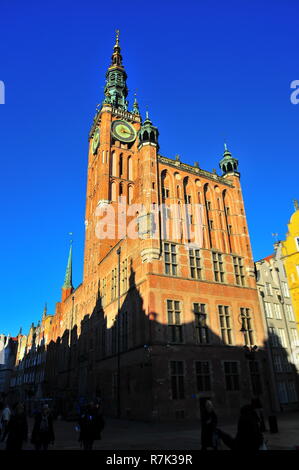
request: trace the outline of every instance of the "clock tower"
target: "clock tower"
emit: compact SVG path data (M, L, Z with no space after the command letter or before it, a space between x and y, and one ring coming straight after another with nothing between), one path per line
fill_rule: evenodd
M141 119L136 97L131 111L128 110L128 90L126 82L127 75L123 65L119 39L118 29L110 65L106 74L106 82L104 90L105 97L102 103L97 109L89 135L88 174L85 225L86 231L84 265L84 280L97 273L97 267L100 262L118 242L125 236L123 223L121 219L127 211L127 205L132 203L136 196L135 191L135 183L138 176L138 135L141 125Z

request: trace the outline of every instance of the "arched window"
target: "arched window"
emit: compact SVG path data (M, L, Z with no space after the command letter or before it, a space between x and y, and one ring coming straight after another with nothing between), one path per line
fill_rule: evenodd
M130 155L128 158L128 172L127 176L128 180L133 180L133 163L132 158Z
M119 186L119 196L122 196L123 194L123 186L121 183Z
M117 183L113 182L111 184L111 201L116 201L116 184Z
M147 131L144 131L142 138L143 141L148 141L149 139L149 135Z
M119 161L119 177L122 177L123 173L123 154L120 154Z
M150 141L154 143L155 143L155 133L152 131L151 130L150 137Z
M112 176L117 176L117 167L116 156L115 152L112 152L111 157L111 172Z
M133 188L134 187L130 186L128 188L128 203L131 204L133 199Z
M230 162L229 162L227 166L227 171L232 171L232 166Z

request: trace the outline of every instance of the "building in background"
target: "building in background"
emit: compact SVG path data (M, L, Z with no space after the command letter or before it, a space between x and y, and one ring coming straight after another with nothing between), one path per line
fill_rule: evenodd
M41 320L36 327L33 322L27 336L23 335L21 329L16 339L17 343L14 368L10 382L10 393L12 402L21 401L26 403L29 412L33 411L37 401L42 400L45 396L45 382L46 360L46 347L52 322L52 316L47 314L47 308L45 305Z
M290 220L288 224L288 232L286 236L286 240L283 243L282 254L287 278L293 305L294 307L297 326L299 332L299 208L298 201L296 200L294 201L295 207L295 211L292 215Z
M0 337L0 401L5 401L10 389L10 383L15 363L16 358L17 346L17 339L3 334L1 334Z
M143 121L135 96L132 108L128 110L126 74L123 64L117 35L110 66L107 70L104 101L99 105L89 133L88 169L85 224L84 276L82 284L74 289L72 282L72 246L70 250L62 294L43 340L46 348L43 394L53 399L62 414L70 413L74 405L101 395L107 415L149 420L192 419L198 415L205 400L211 398L221 416L237 415L241 406L255 396L260 397L266 408L272 404L269 370L264 349L266 338L256 285L255 274L237 161L226 147L220 161L221 175L201 169L198 163L191 165L181 162L179 156L171 158L159 154L158 132L147 113ZM35 371L41 335L32 330L18 368L25 366L28 382L37 385Z
M261 307L264 313L265 328L268 333L268 340L269 362L271 363L273 387L276 392L276 407L283 408L298 409L299 392L298 371L299 373L298 351L299 339L293 307L288 286L288 282L284 268L282 257L282 242L278 242L274 245L275 253L257 262L256 263L257 286L259 291Z

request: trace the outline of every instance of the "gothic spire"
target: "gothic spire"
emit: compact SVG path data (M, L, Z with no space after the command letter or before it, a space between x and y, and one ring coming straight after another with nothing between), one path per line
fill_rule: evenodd
M44 310L43 309L43 314L42 318L44 319L47 315L47 303L45 303Z
M105 97L103 104L111 104L114 108L118 108L127 111L128 107L128 102L126 98L128 94L128 89L126 83L127 75L123 66L122 61L121 51L119 43L119 29L116 32L116 41L113 49L112 60L111 64L108 69L106 75L106 83L104 91Z
M65 278L63 286L63 289L66 289L73 288L72 281L72 240L71 240L69 253L66 271Z

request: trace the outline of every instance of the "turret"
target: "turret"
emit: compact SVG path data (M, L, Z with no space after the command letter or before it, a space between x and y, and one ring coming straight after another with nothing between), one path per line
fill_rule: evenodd
M232 156L231 152L227 149L227 145L225 144L224 143L225 152L224 150L223 158L220 160L219 165L223 173L223 176L227 174L237 174L239 177L238 166L238 160L232 157Z

